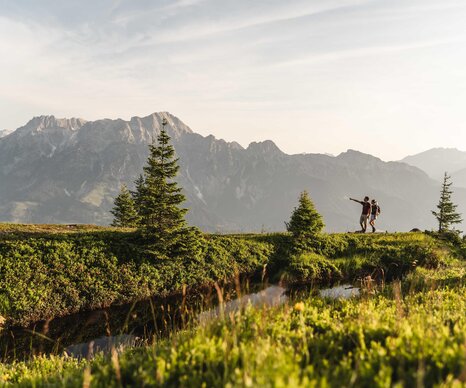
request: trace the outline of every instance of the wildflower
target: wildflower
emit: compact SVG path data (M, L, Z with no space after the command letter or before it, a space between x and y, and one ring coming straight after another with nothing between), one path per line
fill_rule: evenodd
M294 306L294 310L297 311L301 312L304 311L305 306L304 303L305 302L297 302Z

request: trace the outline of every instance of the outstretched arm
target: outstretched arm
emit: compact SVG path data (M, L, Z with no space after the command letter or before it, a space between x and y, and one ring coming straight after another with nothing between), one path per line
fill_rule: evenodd
M363 204L363 202L352 198L349 199L351 200L358 203Z

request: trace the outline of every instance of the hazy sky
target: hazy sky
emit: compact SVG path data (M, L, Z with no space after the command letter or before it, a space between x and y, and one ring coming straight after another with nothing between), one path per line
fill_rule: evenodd
M89 119L141 116L157 111L170 111L199 133L237 141L244 145L252 141L271 139L287 153L316 152L338 153L353 148L387 159L395 159L436 146L466 148L466 2L445 0L161 0L92 0L0 0L0 128L14 129L26 123L33 116L51 113L59 117L77 116Z

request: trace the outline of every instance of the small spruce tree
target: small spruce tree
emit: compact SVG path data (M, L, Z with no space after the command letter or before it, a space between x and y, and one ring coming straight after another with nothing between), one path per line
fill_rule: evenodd
M437 207L438 211L432 211L432 213L436 218L438 222L439 226L438 232L444 232L449 231L452 225L459 224L463 221L460 213L456 213L457 206L452 201L451 197L453 193L451 186L452 186L451 177L445 172L444 178L440 195L440 199Z
M299 200L299 204L297 208L295 208L291 216L290 222L286 224L288 230L292 235L294 242L294 247L298 249L308 249L314 247L316 240L318 240L324 227L324 223L321 216L317 211L306 190L300 194Z
M139 178L133 183L135 183L135 187L134 191L130 191L135 205L136 210L140 216L141 212L141 207L144 190L144 183L145 183L143 174L140 174Z
M134 227L138 226L139 220L139 216L134 203L131 193L125 185L122 185L119 195L115 198L114 203L114 207L111 211L114 217L112 224L112 226L119 227Z
M194 229L187 226L184 216L188 210L180 206L186 200L178 184L174 181L179 169L178 160L175 156L174 148L170 143L170 138L165 129L167 122L164 117L161 131L157 138L157 144L153 143L149 147L150 154L144 169L144 178L137 181L137 190L136 201L141 218L141 226L144 236L149 239L158 252L167 254L171 256L176 253L194 251L195 239L193 235Z

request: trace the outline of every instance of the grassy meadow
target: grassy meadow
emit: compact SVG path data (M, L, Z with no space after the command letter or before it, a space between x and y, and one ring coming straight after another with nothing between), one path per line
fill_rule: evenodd
M256 308L252 306L227 313L209 322L198 324L137 348L116 349L108 355L99 355L89 360L78 360L64 355L34 356L29 360L0 364L0 381L1 385L36 386L325 386L462 386L466 379L466 288L463 284L466 274L465 249L461 240L419 233L359 235L355 234L323 235L312 251L294 251L288 234L240 235L203 235L201 254L191 259L167 260L154 257L140 246L135 230L87 227L68 229L54 227L3 225L0 229L0 286L1 314L7 331L10 323L25 324L78 311L128 302L153 296L180 292L184 284L191 287L234 278L235 274L257 273L259 278L265 273L271 283L281 282L289 287L300 286L300 291L290 292L288 300L281 306ZM362 286L360 296L347 299L320 298L317 293L317 287L344 281Z
M447 287L426 282L424 290L419 288L421 280L434 276L433 271L415 271L404 282L396 281L382 288L367 286L360 297L347 300L322 299L311 293L298 295L281 307L256 309L251 307L229 314L223 318L187 331L178 332L169 338L144 347L128 349L88 361L55 356L35 358L27 362L0 365L0 377L4 384L24 386L287 386L360 386L364 387L415 386L463 386L466 376L466 289L460 282Z
M81 227L76 230L51 226L24 226L7 225L0 229L0 315L5 325L27 325L36 321L50 319L81 311L103 308L117 304L129 303L154 296L166 296L181 292L184 287L197 287L227 278L232 278L239 273L252 273L263 270L273 252L272 244L223 236L200 236L200 251L191 257L158 258L143 244L137 230L127 229Z
M199 249L194 255L167 258L156 256L142 241L137 230L83 226L68 228L63 226L31 225L22 226L5 224L0 227L0 315L5 325L27 325L36 321L50 319L81 311L103 308L117 304L129 303L154 296L165 296L181 292L184 287L192 288L234 279L239 274L266 274L270 281L289 284L328 283L343 280L352 280L366 276L387 280L399 277L416 267L436 268L445 254L445 248L433 238L421 233L366 236L347 234L324 235L312 251L294 252L289 234L243 235L198 235Z

